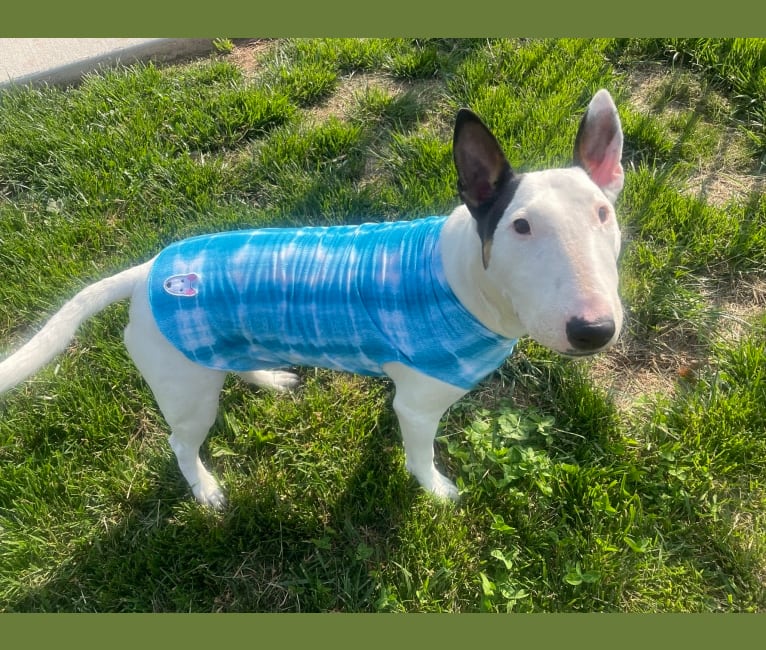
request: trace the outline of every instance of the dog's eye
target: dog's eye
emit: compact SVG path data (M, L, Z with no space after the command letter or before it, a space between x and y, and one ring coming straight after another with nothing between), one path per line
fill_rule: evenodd
M519 234L525 235L531 233L531 228L529 223L525 218L520 218L513 221L513 227L515 231Z
M598 215L600 223L605 224L608 219L609 215L609 209L605 206L600 206L598 210Z

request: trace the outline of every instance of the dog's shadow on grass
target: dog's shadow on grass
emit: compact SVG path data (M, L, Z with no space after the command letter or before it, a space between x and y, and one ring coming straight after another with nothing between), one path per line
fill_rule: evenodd
M310 494L303 498L281 493L281 482L251 476L230 493L227 508L219 513L194 502L171 454L156 460L146 489L128 494L115 510L123 516L103 520L103 532L76 543L76 548L50 576L4 607L9 611L111 612L248 611L371 611L377 598L376 569L395 549L397 534L420 493L416 483L403 471L393 415L381 415L381 435L366 437L357 462L339 485L338 495L318 500Z

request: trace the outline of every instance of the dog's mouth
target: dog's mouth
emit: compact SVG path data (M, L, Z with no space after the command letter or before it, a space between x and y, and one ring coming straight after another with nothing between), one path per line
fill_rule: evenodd
M616 341L616 337L614 340L611 340L605 344L597 348L591 349L584 349L568 348L564 351L560 351L556 350L556 352L562 356L570 358L577 358L590 357L604 352L610 349Z
M602 352L608 349L611 345L607 345L603 347L598 349L585 351L579 350L571 349L561 352L557 352L562 356L570 358L581 358L593 356Z

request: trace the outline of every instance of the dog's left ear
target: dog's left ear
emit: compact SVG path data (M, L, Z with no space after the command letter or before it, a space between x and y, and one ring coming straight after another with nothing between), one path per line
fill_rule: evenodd
M470 110L463 108L457 114L453 139L453 156L458 176L458 188L461 198L475 219L482 247L482 260L486 269L489 262L494 231L509 200L498 201L503 197L508 200L508 189L513 185L513 171L495 137L477 116Z
M616 107L608 91L601 89L593 97L580 123L574 146L574 163L585 170L613 204L622 189L624 181L624 175L621 163L623 139L621 124Z

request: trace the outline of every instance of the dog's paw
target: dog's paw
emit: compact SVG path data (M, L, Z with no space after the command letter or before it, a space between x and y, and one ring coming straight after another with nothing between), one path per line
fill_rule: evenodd
M424 477L416 475L416 478L424 489L436 497L444 500L457 501L459 495L457 486L449 479L434 468Z
M435 496L441 499L453 501L457 501L459 495L457 486L453 482L437 472L438 478L434 481L434 485L428 490Z
M299 382L299 377L294 373L285 371L260 370L237 373L243 380L257 386L282 392L287 392L296 388Z
M216 510L222 510L226 504L226 498L221 488L212 476L210 480L204 480L192 486L192 491L196 500L202 505L210 507Z

